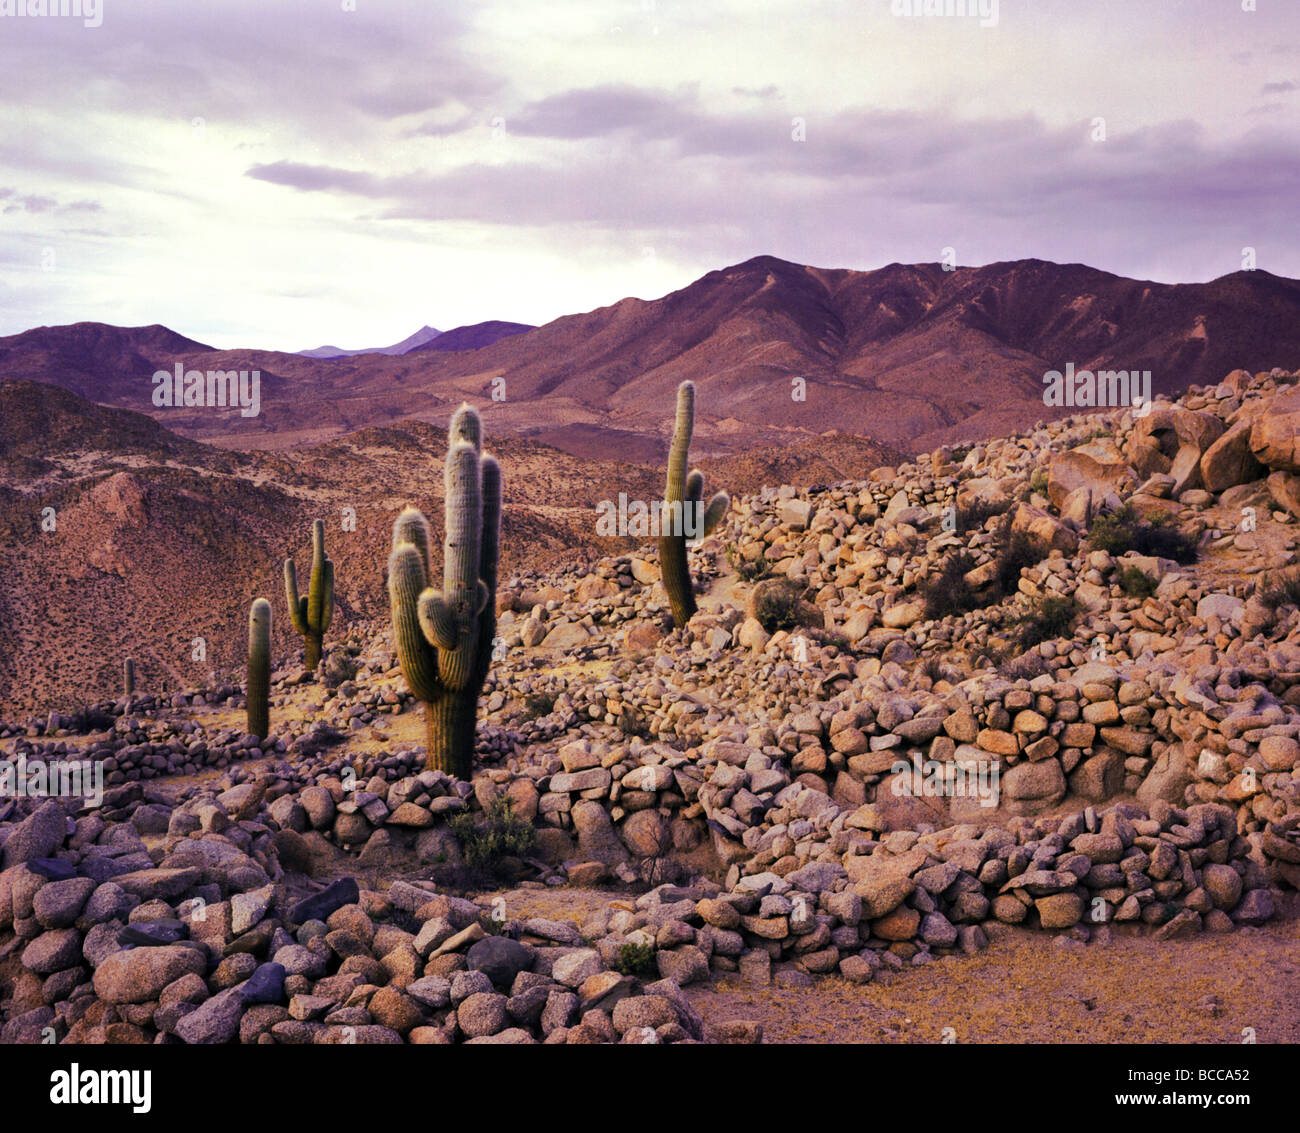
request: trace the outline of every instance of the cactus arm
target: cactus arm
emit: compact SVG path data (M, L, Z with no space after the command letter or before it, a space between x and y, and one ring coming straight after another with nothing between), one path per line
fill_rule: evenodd
M502 508L502 480L500 466L494 457L488 455L481 458L480 475L482 499L482 532L480 556L480 576L487 586L491 600L495 602L497 588L499 549Z
M685 489L685 500L697 502L702 500L704 483L703 473L695 468L688 476Z
M456 620L451 609L441 593L432 588L426 588L419 597L417 611L421 629L427 641L441 650L455 650L459 644L459 633Z
M325 603L326 573L327 559L324 552L323 521L317 519L313 524L313 555L309 586L307 625L310 631L318 636L322 635L328 624L323 619Z
M728 509L730 501L728 494L724 491L720 491L712 497L704 513L703 532L705 536L711 534L720 524Z
M284 563L284 574L286 601L291 623L295 632L306 637L308 631L306 616L306 608L299 596L295 564L292 558L287 558Z
M430 702L436 699L441 689L439 677L437 652L426 641L418 618L418 597L425 588L425 571L418 547L408 543L395 544L389 560L389 589L395 644L400 666L411 692L420 700Z
M399 516L394 526L393 547L403 543L413 545L419 553L426 577L430 572L430 535L427 521L421 512L413 507L406 507Z
M332 621L334 609L334 565L331 560L325 559L325 570L324 597L322 605L321 626L321 632L329 628Z
M461 442L448 453L445 475L446 532L444 546L444 594L458 623L467 625L471 614L478 580L482 523L482 503L479 456L471 444Z

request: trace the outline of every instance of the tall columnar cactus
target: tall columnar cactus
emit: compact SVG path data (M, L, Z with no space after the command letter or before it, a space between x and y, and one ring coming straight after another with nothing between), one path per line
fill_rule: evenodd
M266 599L256 599L251 605L249 623L249 644L246 691L247 711L247 732L264 740L269 732L269 713L271 605Z
M425 704L427 724L427 767L469 780L472 771L478 699L490 665L496 629L495 609L501 509L501 471L495 458L481 453L481 422L477 412L466 404L457 411L450 424L445 472L445 538L442 591L430 586L429 527L421 511L410 506L396 519L389 565L389 589L395 642L402 671L412 693Z
M687 538L696 538L712 533L729 507L729 496L724 492L715 493L705 508L703 502L703 474L697 469L687 474L688 454L693 428L695 389L693 382L685 381L679 385L673 438L668 463L665 499L661 506L659 528L659 553L661 574L671 607L675 627L683 627L697 611L687 557Z
M127 698L134 696L135 686L135 664L132 658L128 657L123 660L123 680L124 694Z
M305 667L312 672L319 666L324 634L332 621L334 593L334 570L332 561L326 557L324 549L324 522L316 519L312 531L313 553L308 595L299 597L295 563L291 557L284 561L284 574L287 606L293 628L305 639Z

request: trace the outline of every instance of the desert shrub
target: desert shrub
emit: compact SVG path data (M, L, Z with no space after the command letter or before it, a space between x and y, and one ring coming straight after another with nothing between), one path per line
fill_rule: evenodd
M1043 558L1024 532L1011 533L1009 521L1002 527L1002 547L995 561L995 584L1000 595L1009 595L1017 592L1022 569L1034 566Z
M535 691L528 694L523 701L525 715L529 719L537 719L547 716L553 711L557 696L555 692Z
M1118 510L1095 519L1089 533L1088 544L1090 549L1107 551L1116 556L1132 551L1142 555L1166 558L1183 565L1194 563L1199 552L1196 539L1178 529L1167 517L1161 516L1146 520L1128 503Z
M964 576L977 565L973 556L966 552L960 552L946 557L940 570L925 582L922 593L926 619L933 620L957 615L975 609L979 602Z
M508 797L499 796L479 815L463 813L450 820L449 828L461 844L466 864L472 869L496 873L506 857L520 857L531 851L537 833L531 824L513 813L512 802Z
M802 625L810 625L804 586L792 580L780 579L770 579L755 588L750 598L750 613L769 634L781 630L790 630ZM816 624L821 625L820 617Z
M1153 595L1157 588L1157 581L1134 565L1124 569L1120 576L1119 584L1124 593L1130 597L1144 599Z
M1021 651L1028 650L1043 642L1066 636L1082 609L1073 595L1047 595L1036 599L1028 611L1018 617L1013 623L1017 645Z
M655 948L649 944L629 941L621 946L615 967L622 975L641 975L654 973L657 969Z
M1276 608L1288 604L1300 607L1300 571L1291 571L1274 575L1258 589L1261 601Z
M977 499L967 506L957 506L955 514L956 531L963 532L983 527L986 521L992 517L1004 514L1008 509L1010 503L997 504L990 501Z
M733 545L727 545L725 552L728 563L740 578L745 581L757 581L765 579L771 576L771 567L764 555L753 561L744 558Z
M1046 496L1048 484L1048 475L1045 469L1038 469L1033 475L1029 484L1031 491Z

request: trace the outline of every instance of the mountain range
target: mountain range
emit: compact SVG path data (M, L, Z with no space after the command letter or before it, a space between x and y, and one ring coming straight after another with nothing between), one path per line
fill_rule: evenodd
M489 432L536 439L585 458L658 460L665 450L675 387L686 378L698 383L696 452L717 454L805 441L830 430L878 439L908 452L1013 431L1060 412L1043 406L1043 374L1064 368L1150 370L1155 393L1176 393L1189 385L1217 382L1231 369L1300 365L1300 283L1259 270L1237 272L1203 284L1167 284L1129 279L1083 265L1024 260L946 270L942 264L891 265L868 271L817 268L761 256L711 273L658 300L629 299L534 327L489 322L440 334L400 354L370 352L325 359L254 349L216 350L161 327L120 328L91 324L41 328L0 339L0 376L54 383L99 403L151 413L175 432L234 448L288 449L411 418L440 423L464 399L481 407ZM260 371L262 412L256 419L208 408L153 408L149 376L178 362L189 368Z

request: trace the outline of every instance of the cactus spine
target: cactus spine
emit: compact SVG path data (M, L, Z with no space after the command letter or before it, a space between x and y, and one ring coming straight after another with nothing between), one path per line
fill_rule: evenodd
M478 699L490 665L496 628L495 608L501 509L501 471L495 458L481 453L481 422L476 411L466 404L457 411L450 424L445 472L445 536L442 591L431 586L428 522L417 508L407 507L396 520L388 568L390 600L395 642L402 671L412 693L425 704L427 724L427 766L468 780L472 772Z
M249 623L249 644L246 693L247 709L247 731L261 739L265 739L269 732L270 647L271 607L266 599L256 599L251 605Z
M693 382L685 381L678 388L674 431L668 462L665 498L661 507L659 527L659 551L661 575L671 606L674 625L680 629L694 615L696 608L687 555L687 540L712 533L729 507L729 498L725 492L714 494L706 509L702 503L704 476L697 468L687 475L688 453L693 430L695 388Z
M134 695L135 687L135 664L132 658L128 657L123 660L123 679L124 695L129 698Z
M334 567L324 550L324 524L322 520L315 520L312 533L313 553L308 595L299 597L295 564L291 557L284 561L284 574L287 605L292 626L304 639L306 668L312 672L319 666L324 634L332 621L334 594Z

